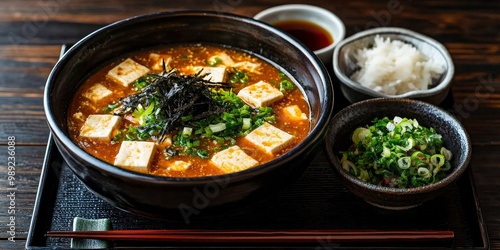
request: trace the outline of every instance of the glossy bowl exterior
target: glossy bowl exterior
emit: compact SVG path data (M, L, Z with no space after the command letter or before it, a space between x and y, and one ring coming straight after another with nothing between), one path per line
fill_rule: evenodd
M324 138L327 124L332 115L333 103L333 90L327 71L314 55L283 33L270 26L246 17L216 12L198 12L181 11L175 12L157 13L123 20L103 28L87 36L72 47L55 66L47 81L44 99L44 106L49 126L58 148L74 173L90 190L113 205L124 210L149 217L161 218L168 209L178 210L184 219L189 215L198 214L202 210L254 197L262 198L290 182L302 174ZM305 140L292 150L275 160L257 167L241 172L213 177L187 178L169 178L142 174L122 169L106 163L90 155L73 143L69 137L66 119L68 106L72 97L82 81L93 71L113 59L139 49L188 43L199 43L223 45L253 53L274 63L300 82L311 106L311 132Z
M399 98L407 98L425 101L437 105L441 103L448 95L454 74L454 65L451 57L444 45L431 38L407 29L394 27L382 27L367 30L355 34L345 39L338 44L334 51L333 58L333 70L340 83L341 90L344 96L352 103L372 98L382 98L386 97ZM437 62L442 63L445 67L445 71L439 78L435 80L430 88L426 90L413 91L398 95L389 95L378 92L362 85L350 79L350 76L359 69L354 58L354 55L358 49L366 48L372 46L376 35L384 37L389 37L393 40L399 40L411 44L429 58L433 58Z
M340 180L351 192L376 206L389 209L404 209L413 207L437 197L456 181L457 181L467 168L471 157L471 142L465 129L455 118L445 111L431 104L415 100L399 98L377 98L359 102L346 107L334 116L328 130L325 145L330 165ZM444 144L453 154L452 162L453 170L447 177L436 183L422 187L402 189L404 188L397 188L383 187L368 183L361 180L342 169L339 159L339 152L348 149L351 144L352 133L358 127L365 126L372 123L374 118L382 118L387 116L391 119L395 116L417 119L420 125L434 128L443 138Z

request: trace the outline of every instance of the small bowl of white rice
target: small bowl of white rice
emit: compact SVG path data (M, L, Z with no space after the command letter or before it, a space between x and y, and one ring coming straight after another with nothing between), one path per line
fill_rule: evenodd
M381 27L359 32L341 41L334 50L333 59L333 67L335 75L340 81L341 90L348 101L352 103L371 98L385 97L418 99L430 103L438 105L447 97L450 89L450 84L454 74L454 67L452 59L444 45L429 37L407 29L394 27Z

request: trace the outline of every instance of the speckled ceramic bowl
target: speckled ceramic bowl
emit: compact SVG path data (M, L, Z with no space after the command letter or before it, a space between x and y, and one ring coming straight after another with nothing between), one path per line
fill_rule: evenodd
M381 27L359 32L349 37L340 42L336 47L333 56L333 70L340 83L341 90L344 96L352 103L371 98L381 98L385 97L398 98L407 98L425 101L436 105L442 102L448 95L454 73L454 65L451 57L445 46L433 39L424 35L407 29L395 27ZM438 78L434 79L429 89L423 90L413 91L398 95L389 95L381 93L364 86L350 78L359 68L354 55L358 49L373 47L375 35L379 35L384 38L388 37L392 40L399 40L412 45L425 55L427 58L431 58L444 66L444 71Z
M405 209L413 207L430 200L445 192L464 172L468 166L471 155L471 143L465 128L452 116L440 108L425 102L401 98L376 98L355 103L341 110L332 120L329 126L325 143L330 165L336 173L341 182L353 193L370 203L379 207L390 209ZM436 183L422 187L414 188L395 188L378 186L361 180L342 169L338 152L347 150L351 144L351 137L355 128L372 124L373 118L382 118L386 116L392 119L395 116L417 119L420 125L433 128L442 135L445 147L453 153L452 164L453 171L442 180Z

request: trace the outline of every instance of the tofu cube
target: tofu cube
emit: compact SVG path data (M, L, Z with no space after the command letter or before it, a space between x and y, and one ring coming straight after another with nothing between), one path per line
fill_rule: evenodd
M170 62L172 61L172 57L168 55L163 55L155 53L151 53L149 57L151 60L155 62L155 63L152 67L153 70L159 71L163 71L163 62L165 65L165 67L168 71L170 68Z
M230 56L223 52L211 57L209 60L215 60L215 58L217 58L221 60L224 65L231 67L234 63L234 62Z
M154 61L156 61L160 59L161 57L161 55L156 53L150 53L149 58Z
M99 139L111 139L114 130L117 129L121 122L121 117L112 115L97 115L89 115L85 121L85 122L81 128L80 132L80 136L85 137Z
M245 61L241 62L235 63L231 66L238 69L241 71L247 71L253 73L261 74L260 69L261 64L248 61Z
M259 165L259 162L248 155L240 148L237 146L232 146L213 155L211 162L218 168L222 171L226 173L231 173L245 170Z
M129 58L124 61L116 66L108 72L108 76L115 80L124 86L127 87L127 86L146 74L150 72L149 68L148 68L140 64Z
M259 81L259 82L241 89L237 95L246 103L251 106L255 107L259 107L268 106L273 103L283 98L282 92L274 87L270 84L263 81Z
M188 169L192 164L189 162L178 160L177 161L169 162L168 167L169 170L178 171L184 171Z
M195 73L197 73L201 71L200 75L204 75L207 74L204 78L205 80L213 82L225 82L227 77L227 72L225 67L194 67Z
M299 105L292 105L284 108L283 111L286 117L291 120L306 120L308 119L306 114L302 112L298 106Z
M127 167L134 168L142 172L146 172L154 156L155 148L155 142L137 141L123 141L121 145L118 153L115 158L114 165L121 167Z
M83 95L86 98L92 101L93 102L97 102L102 99L108 96L110 96L113 92L107 88L103 85L98 83L89 88Z
M264 123L264 124L255 129L247 135L244 138L265 151L270 154L275 154L287 147L294 141L294 137L286 132L279 129L275 127L268 123Z

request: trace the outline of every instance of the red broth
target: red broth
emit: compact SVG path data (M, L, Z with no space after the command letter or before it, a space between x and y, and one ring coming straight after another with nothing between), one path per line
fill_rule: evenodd
M222 53L227 55L235 62L250 62L260 65L256 70L242 70L248 77L248 82L244 84L235 84L233 90L236 93L245 86L262 81L270 83L276 86L283 78L282 72L271 64L259 58L240 51L217 46L185 45L137 52L118 59L96 71L85 80L75 95L69 108L67 117L70 136L74 142L90 154L113 165L123 139L118 138L118 134L135 124L127 119L123 119L119 128L115 131L112 139L107 140L97 139L80 136L80 132L85 122L85 118L92 114L110 114L103 111L108 105L122 98L138 92L132 83L127 88L109 77L107 73L118 64L129 58L151 69L159 62L150 58L151 53L166 55L171 58L169 66L184 74L192 74L192 66L205 66L210 57ZM275 113L275 120L272 125L294 136L293 144L274 154L270 154L253 145L243 137L234 138L235 143L260 164L266 163L287 152L301 142L308 135L310 128L310 123L308 119L302 120L291 119L283 113L283 108L292 105L297 105L302 112L309 117L309 106L300 88L296 87L294 89L285 93L283 99L270 105ZM157 143L153 160L147 169L146 173L153 175L175 177L198 177L225 174L221 170L214 166L210 160L190 155L179 155L172 157L165 157L165 146L161 143ZM111 90L112 94L96 102L89 99L83 94L98 83ZM175 171L169 168L173 160L190 161L191 165L188 169L181 171ZM163 71L153 70L149 73L159 74ZM134 171L139 171L132 167L127 169ZM156 141L149 137L148 141Z

